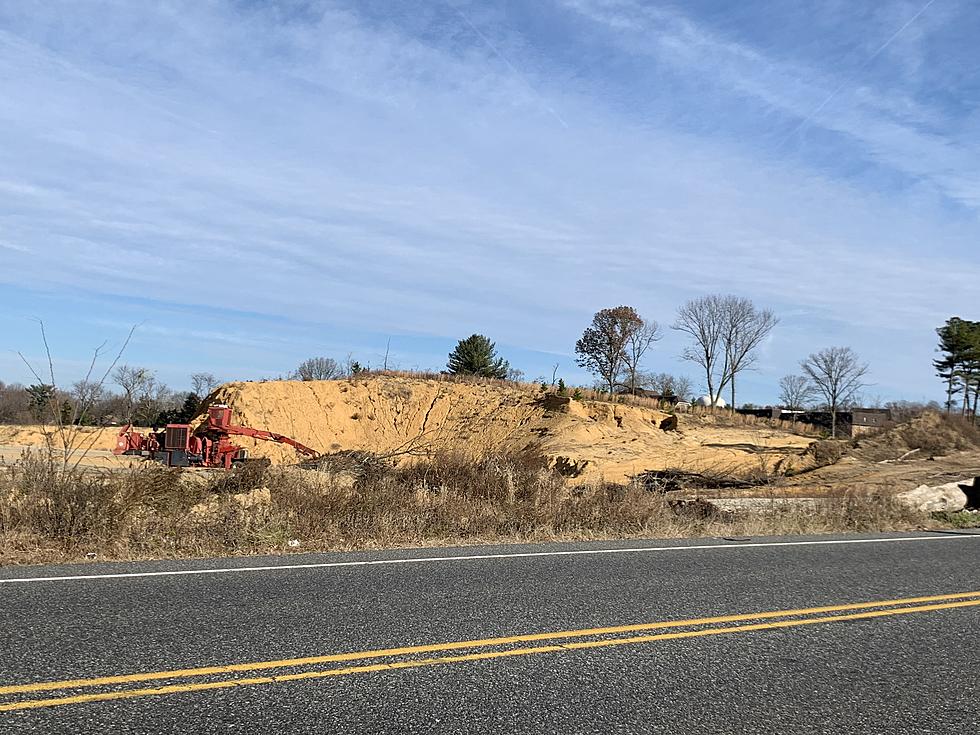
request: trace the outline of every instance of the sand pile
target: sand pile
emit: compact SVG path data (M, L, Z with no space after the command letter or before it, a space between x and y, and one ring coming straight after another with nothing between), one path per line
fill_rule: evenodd
M115 448L119 427L71 427L65 429L70 443L69 458L72 464L77 463L85 467L122 468L138 463L139 459L132 457L117 457L110 452ZM24 425L0 425L0 465L17 463L26 449L39 450L45 457L49 451L60 461L64 456L64 437L56 426Z
M522 388L493 385L471 385L401 377L375 376L341 381L283 381L228 383L209 396L208 403L225 403L233 408L235 423L285 434L323 453L345 450L361 450L384 454L396 452L446 450L471 452L539 450L558 468L581 481L603 478L619 482L644 470L683 467L691 470L749 468L796 460L812 440L768 428L731 429L703 425L700 419L682 416L677 431L660 428L672 418L665 412L643 407L587 401L579 402ZM267 457L275 463L293 463L299 458L289 446L238 437L235 441L248 449L251 457Z
M62 439L57 426L21 425L0 425L0 445L7 446L36 447L45 446L49 439L55 447L62 447ZM119 427L70 427L65 431L77 431L77 437L73 442L74 447L100 451L111 451L116 445Z

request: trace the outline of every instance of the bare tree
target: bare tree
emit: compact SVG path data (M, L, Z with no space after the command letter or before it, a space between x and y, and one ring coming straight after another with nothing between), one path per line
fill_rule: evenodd
M342 372L342 368L336 361L331 358L325 357L314 357L306 360L299 365L293 375L294 379L305 381L324 380L330 380L341 376Z
M153 383L139 398L133 412L133 419L135 423L147 426L170 422L173 418L167 418L166 414L177 408L187 395L175 393L166 384L158 382L154 379Z
M634 396L639 385L640 369L640 363L643 357L653 344L662 338L660 326L655 320L645 320L641 318L640 324L628 333L623 353L623 362L630 393Z
M0 380L0 423L25 423L31 420L31 397L24 385L16 384L5 384Z
M591 324L576 343L577 364L599 377L612 395L625 362L624 355L627 343L633 333L642 328L643 320L632 306L619 306L601 310L594 315Z
M98 409L106 400L108 393L102 383L92 380L83 379L72 384L71 396L74 402L74 419L79 423L88 423L101 418Z
M71 395L73 399L83 404L94 404L104 399L107 392L103 384L90 380L79 380L72 384Z
M771 311L756 308L752 301L743 297L713 294L689 301L679 309L673 328L689 335L694 343L685 349L683 357L701 366L705 373L705 380L711 404L717 404L725 388L731 388L731 406L735 407L735 382L739 373L751 368L755 362L757 348L770 333L778 321Z
M155 374L151 369L123 364L118 366L112 373L113 382L117 384L123 392L125 401L127 422L132 423L137 406L147 401L154 393L157 387Z
M675 397L681 400L688 400L691 396L693 389L691 380L685 376L677 376L664 372L651 374L641 374L642 386L647 387L664 397Z
M219 382L215 375L209 372L199 372L191 375L192 390L195 395L202 399L209 395L217 386Z
M693 392L693 385L691 379L685 376L672 376L673 380L673 393L678 399L687 401L691 400Z
M685 333L691 337L693 344L685 348L682 357L701 366L705 374L705 380L711 404L715 404L719 398L724 387L726 367L723 362L722 350L725 327L725 314L722 297L717 295L708 295L689 301L680 308L672 329Z
M801 410L811 402L815 394L813 385L806 376L798 375L786 375L779 379L780 394L777 399L783 407L792 410Z
M802 370L812 382L816 390L825 400L831 412L831 436L836 438L837 416L838 408L852 401L862 388L866 385L863 381L869 370L868 364L861 362L857 354L849 347L831 347L812 354L800 363Z
M722 300L725 328L722 335L722 342L725 356L726 376L729 383L731 400L730 407L734 412L736 404L736 378L740 373L753 367L757 357L757 349L773 330L778 320L770 310L756 308L752 301L743 297L727 296Z

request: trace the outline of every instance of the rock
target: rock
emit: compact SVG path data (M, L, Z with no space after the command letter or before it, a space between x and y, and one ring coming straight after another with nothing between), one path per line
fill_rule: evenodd
M923 512L939 512L943 511L956 512L963 510L967 504L967 495L959 485L964 484L972 484L973 479L966 481L956 481L937 486L922 485L914 489L905 491L896 495L895 499L911 508Z
M659 425L659 428L664 431L676 431L678 427L678 420L676 415L670 415L662 420Z

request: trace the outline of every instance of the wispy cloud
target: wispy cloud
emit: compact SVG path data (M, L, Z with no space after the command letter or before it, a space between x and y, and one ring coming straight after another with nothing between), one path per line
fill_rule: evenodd
M756 100L782 116L768 121L760 116L759 123L771 131L776 151L787 141L807 145L798 135L810 126L846 136L858 147L850 152L920 180L928 181L954 200L972 208L980 208L980 146L975 135L958 136L946 109L934 109L916 99L917 90L928 98L934 77L917 80L922 91L903 84L903 76L898 74L880 91L857 74L879 57L896 39L931 8L931 3L908 9L901 25L886 30L879 25L864 29L862 41L879 44L867 52L856 49L857 64L844 65L835 57L828 58L824 67L807 66L792 59L773 55L731 39L676 12L628 0L564 0L567 7L614 32L616 41L625 53L655 58L659 63L682 68L684 72ZM952 72L960 65L976 65L975 49L955 47L945 63ZM942 20L950 24L956 21L946 13ZM817 144L816 156L828 148ZM935 73L941 77L946 67Z

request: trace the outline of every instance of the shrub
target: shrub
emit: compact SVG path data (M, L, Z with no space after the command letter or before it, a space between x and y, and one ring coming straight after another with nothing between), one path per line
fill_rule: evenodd
M816 465L821 467L834 464L840 460L844 452L844 448L842 442L830 439L824 439L813 443L811 447Z

